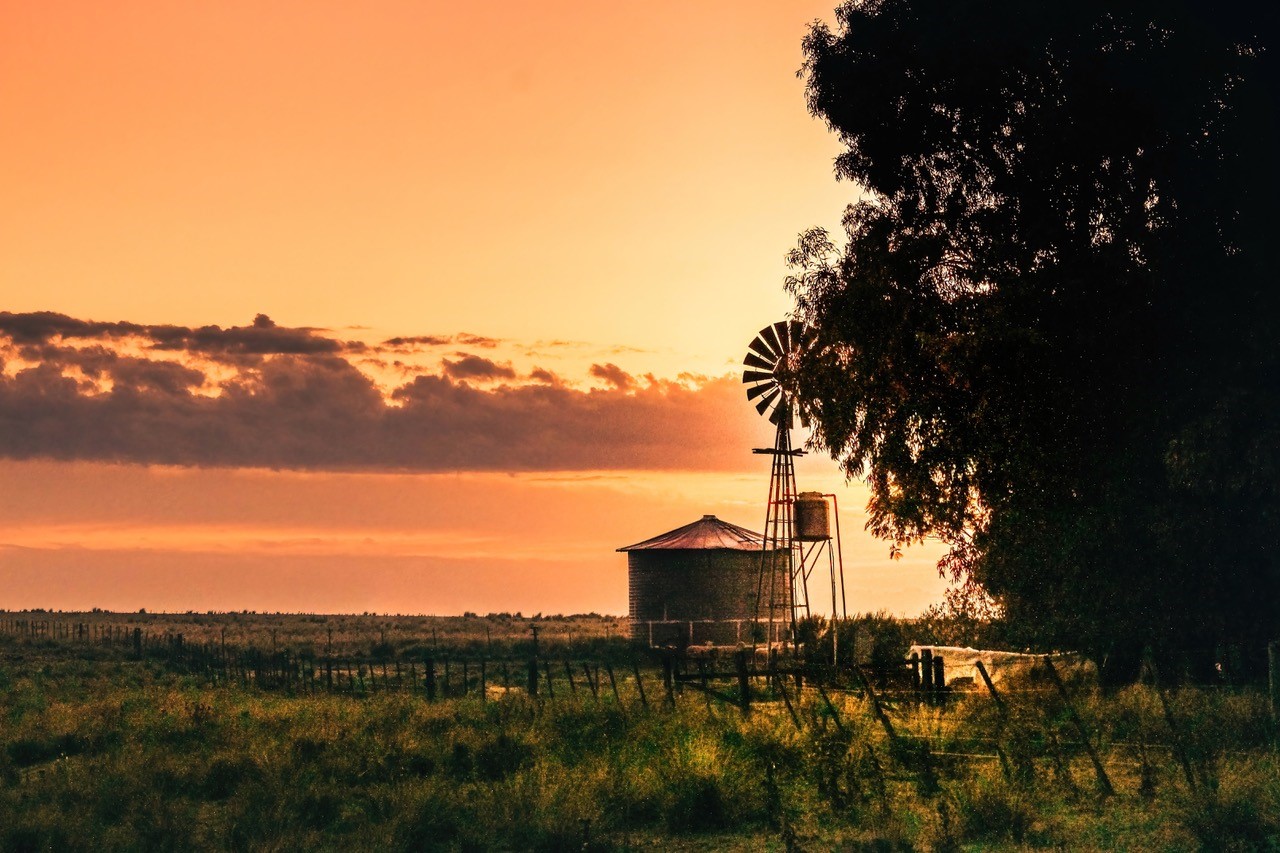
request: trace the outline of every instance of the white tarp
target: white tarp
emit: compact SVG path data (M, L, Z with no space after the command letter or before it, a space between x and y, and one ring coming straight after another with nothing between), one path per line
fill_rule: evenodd
M1043 655L976 649L969 647L941 646L913 644L908 651L908 658L913 654L920 655L926 650L930 651L934 658L941 657L944 662L945 683L961 689L969 684L979 689L983 683L975 665L978 661L982 662L993 682L996 683L1014 673L1026 673Z

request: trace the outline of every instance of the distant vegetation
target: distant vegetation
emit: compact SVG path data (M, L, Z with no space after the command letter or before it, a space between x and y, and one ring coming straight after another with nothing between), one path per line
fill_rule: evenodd
M550 649L573 647L587 651L626 636L626 618L594 614L554 615L510 613L468 614L461 616L432 616L377 614L306 614L242 612L120 613L96 609L87 613L36 611L0 611L0 621L32 620L63 625L86 624L91 632L109 627L131 632L135 627L150 635L181 634L188 643L212 642L271 651L275 649L320 656L390 659L419 658L443 649L453 656L511 655L532 646L532 628L538 627L540 643Z

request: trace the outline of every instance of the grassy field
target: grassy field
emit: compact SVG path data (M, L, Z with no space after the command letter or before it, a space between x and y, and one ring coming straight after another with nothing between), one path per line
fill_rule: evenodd
M830 708L813 689L791 693L798 725L781 701L764 694L750 715L691 690L643 708L630 680L596 698L584 690L533 700L519 692L431 702L403 693L294 695L232 684L216 686L155 659L135 659L125 650L0 636L0 849L88 849L679 849L1018 850L1023 849L1262 850L1280 847L1280 772L1267 705L1257 692L1133 687L1105 696L1086 683L1072 684L1070 704L1035 685L1007 691L1007 715L981 693L957 698L942 709L910 702L886 703L892 739L867 698L851 691L832 694ZM1088 733L1115 794L1106 795L1075 728L1072 711Z

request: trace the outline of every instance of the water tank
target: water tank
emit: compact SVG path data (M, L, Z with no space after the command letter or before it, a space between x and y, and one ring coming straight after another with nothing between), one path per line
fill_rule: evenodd
M831 539L828 505L824 496L817 492L804 492L797 495L794 504L795 538L800 541L812 542L825 541Z
M762 562L764 536L708 515L700 520L636 544L618 550L628 553L629 611L633 639L663 645L689 642L731 644L741 640L750 643ZM778 572L776 593L783 607L790 607L790 552L777 550L768 564Z

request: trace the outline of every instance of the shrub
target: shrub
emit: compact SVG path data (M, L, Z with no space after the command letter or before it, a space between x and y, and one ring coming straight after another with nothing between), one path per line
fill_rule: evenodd
M701 832L722 829L728 825L728 812L718 780L712 777L697 775L683 778L674 782L665 815L667 827L676 833Z
M223 755L212 760L204 770L200 791L205 798L214 801L225 800L234 794L245 782L260 780L262 775L255 763L246 756L232 755Z
M960 786L955 793L956 810L961 824L963 837L970 840L1009 841L1022 844L1034 821L1035 811L1029 796L1026 792L1008 786L988 777L979 777Z
M1193 795L1187 796L1181 810L1180 821L1205 850L1237 851L1280 850L1280 783L1273 760L1269 759L1263 762L1241 762L1222 775L1216 788L1202 787Z
M481 780L492 781L499 780L516 771L530 759L532 752L526 744L501 732L495 738L485 741L476 752L475 761L475 770Z

